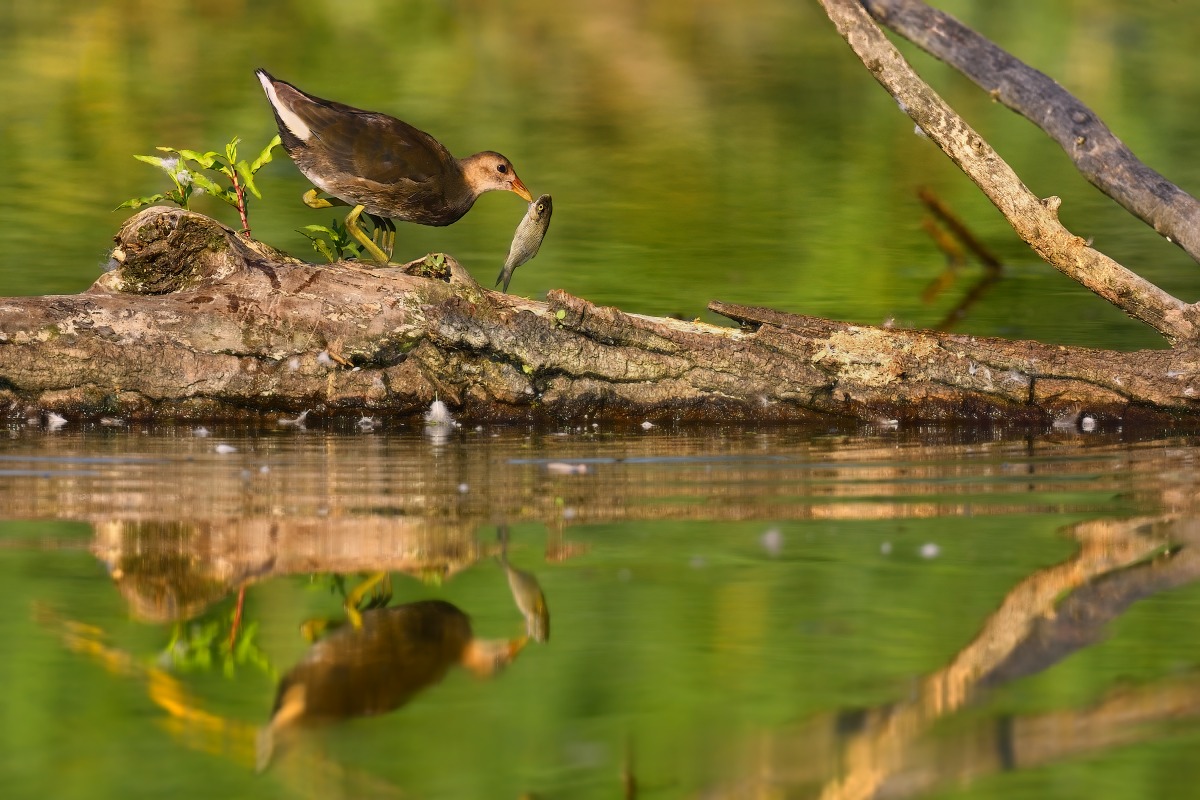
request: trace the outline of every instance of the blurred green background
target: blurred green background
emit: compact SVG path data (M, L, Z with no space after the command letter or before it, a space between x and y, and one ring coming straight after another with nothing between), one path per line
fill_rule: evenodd
M305 0L44 2L0 6L0 295L79 292L98 276L123 213L111 210L125 199L167 189L165 176L130 157L161 145L208 150L240 135L250 156L274 134L273 120L252 70L261 66L315 94L400 117L436 135L457 155L493 148L509 156L533 192L554 194L555 220L539 258L517 271L512 291L539 298L551 287L642 313L700 316L711 298L864 322L931 326L954 304L978 269L972 266L953 289L927 305L920 292L941 270L945 259L922 230L918 187L932 187L1009 266L1004 279L968 317L960 331L1127 348L1161 346L1160 338L1037 261L980 194L912 125L851 54L815 2L764 0L676 2L545 0L412 2ZM1200 186L1193 144L1200 135L1200 84L1193 79L1200 5L1167 0L1068 0L1052 3L949 0L938 4L1078 94L1146 162L1189 190ZM1083 181L1057 145L944 66L904 45L919 70L1010 162L1036 193L1063 197L1063 222L1103 251L1188 301L1200 294L1200 272L1188 258ZM401 261L432 251L449 251L490 286L525 206L512 196L491 194L458 224L442 230L402 224L395 257ZM333 219L298 202L308 185L285 157L259 173L265 198L250 209L254 235L299 257L321 260L296 228ZM234 211L209 199L193 207L236 225Z

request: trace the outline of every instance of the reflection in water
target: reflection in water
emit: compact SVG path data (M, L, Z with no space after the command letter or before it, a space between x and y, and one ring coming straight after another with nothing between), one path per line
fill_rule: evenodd
M260 735L258 749L258 769L265 769L283 732L296 726L341 720L358 716L377 714L397 709L423 689L440 681L453 665L462 665L481 677L491 676L511 662L524 646L526 640L482 640L474 637L468 616L452 604L439 600L426 600L389 608L367 610L361 614L361 626L347 625L337 629L310 647L305 657L281 679L270 721Z
M177 622L195 618L240 586L270 571L275 560L269 554L237 561L202 556L210 538L210 526L179 521L150 521L98 523L95 553L102 559L135 617L147 622ZM120 546L103 546L105 539Z
M191 616L250 584L246 616L263 629L270 650L307 614L302 576L330 573L371 576L346 598L363 615L311 647L277 688L254 685L262 673L239 670L237 692L162 670L162 664L107 642L121 627L78 609L61 617L92 617L95 631L44 616L68 647L145 686L176 741L252 765L282 755L307 724L397 708L460 664L486 675L513 658L525 641L475 642L463 611L439 602L370 609L367 587L378 572L445 578L471 568L459 605L481 614L504 575L526 636L549 638L548 583L563 636L506 682L505 691L481 695L477 702L530 712L542 742L576 739L582 717L610 722L610 782L625 738L639 747L626 755L622 783L653 788L674 765L656 744L692 733L722 756L691 761L702 796L908 797L1038 764L1070 771L1070 758L1107 759L1113 746L1143 741L1162 752L1173 730L1195 731L1200 712L1200 676L1176 667L1190 656L1175 654L1169 668L1141 669L1140 657L1122 663L1139 681L1125 685L1090 664L1054 665L1100 640L1106 626L1139 600L1200 578L1200 524L1194 448L1129 445L1095 439L1084 447L1051 439L938 447L772 439L649 441L553 440L548 452L477 440L427 456L398 439L376 454L367 443L309 433L304 440L278 440L272 471L192 458L167 471L122 461L119 496L89 474L18 479L0 487L0 497L36 517L68 514L94 521L93 551L109 568L138 620L163 622ZM354 771L411 795L420 766L397 767L367 747L347 763L327 753L315 759L333 787ZM480 539L495 519L546 522L548 572L530 575L528 550ZM738 709L743 728L703 720L708 696L751 697L742 685L758 680L754 690L789 717ZM538 751L514 771L542 796L573 796L561 783L532 785L575 754ZM967 612L945 610L944 575L969 570L984 584ZM879 532L916 546L929 529L944 549L937 559L879 557ZM996 531L1045 550L1010 552L1031 571L993 570L989 558ZM1066 514L1078 552L1066 560L1043 533L1016 536L1021 525L1050 531ZM1055 669L1015 692L1046 693L1014 714L993 690ZM854 649L885 654L888 647L914 667L878 669L848 660ZM864 612L837 629L821 627L846 595ZM763 557L760 531L789 522L786 547ZM1087 710L1067 698L1057 676L1096 680L1077 694L1094 702ZM399 723L376 731L382 747L420 737ZM589 459L587 475L550 473L542 463ZM1125 627L1120 647L1153 646L1153 633ZM267 694L276 688L278 701L255 752ZM729 671L706 655L714 639L731 654ZM1194 599L1148 612L1175 622ZM861 583L905 580L904 591L867 591ZM290 763L268 779L305 785ZM902 615L874 615L872 605L903 602ZM803 688L782 665L804 657ZM592 658L610 652L623 661L620 674ZM712 631L710 607L737 628ZM986 555L965 561L952 536ZM155 441L118 439L118 445L153 450ZM936 641L936 653L909 642L922 636ZM893 682L924 672L906 693ZM655 697L653 710L638 719L643 696ZM813 578L812 597L791 587ZM559 568L553 552L582 562ZM753 584L753 597L723 590ZM494 743L483 733L463 747ZM900 621L899 634L873 623ZM561 624L599 618L612 625ZM786 632L755 640L755 629ZM922 519L951 518L927 529Z
M499 527L498 534L502 542L501 552L497 557L507 576L509 586L515 603L525 619L527 635L536 642L544 643L549 641L550 631L550 614L542 588L533 573L518 569L509 562L507 554L508 530L506 524Z
M1083 546L1071 560L1035 572L1010 590L999 608L987 619L975 639L957 653L946 667L922 679L914 698L875 709L821 716L795 729L777 731L752 747L742 783L714 792L711 797L739 797L784 786L821 784L819 797L829 800L861 800L919 796L953 781L968 781L992 773L1060 761L1155 737L1152 723L1200 717L1200 675L1192 674L1140 689L1116 688L1094 708L969 722L967 731L949 739L930 736L933 727L984 701L987 688L1043 671L1071 653L1100 639L1103 625L1121 614L1136 600L1200 579L1200 517L1181 519L1170 517L1081 523L1071 530Z

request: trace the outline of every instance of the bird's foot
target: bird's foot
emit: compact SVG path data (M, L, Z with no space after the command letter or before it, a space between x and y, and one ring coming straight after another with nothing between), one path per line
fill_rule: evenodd
M313 188L306 192L302 196L302 202L309 207L315 209L319 209L330 208L342 201L333 200L319 197L319 189Z
M377 243L386 254L390 262L394 248L396 228L394 222L389 218L366 214L373 224L372 241Z
M382 265L389 263L390 257L389 253L385 253L362 229L358 221L365 208L362 204L355 206L345 220L345 226L348 233L365 248L377 262Z

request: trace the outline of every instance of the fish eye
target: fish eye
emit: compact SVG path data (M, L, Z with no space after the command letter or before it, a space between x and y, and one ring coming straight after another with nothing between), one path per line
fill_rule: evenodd
M496 168L502 174L507 173L508 169L504 163L499 163Z

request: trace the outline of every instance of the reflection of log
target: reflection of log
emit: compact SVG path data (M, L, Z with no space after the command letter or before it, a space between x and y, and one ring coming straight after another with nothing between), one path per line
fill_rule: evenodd
M470 537L480 525L534 520L555 528L570 510L569 525L660 520L871 520L1089 511L1110 506L1103 493L1147 491L1157 504L1164 486L1137 481L1135 477L1191 468L1178 451L1161 448L1132 448L1097 434L1085 438L1065 433L1027 443L986 440L968 447L928 444L914 448L890 439L779 441L767 453L750 437L557 438L534 449L555 454L553 459L531 459L523 436L490 438L485 446L455 447L453 459L437 457L437 450L417 437L379 438L317 435L297 438L272 454L213 455L211 439L165 439L151 444L174 452L170 461L148 458L145 441L122 437L106 458L77 463L83 451L77 438L40 438L30 464L37 474L0 481L0 504L12 518L89 520L95 523L187 520L212 526L229 543L244 541L246 549L262 546L272 524L310 529L354 524L373 536L389 529L411 533L444 531ZM1065 505L1045 494L1065 485L1077 486L1086 477L1087 491ZM547 460L585 466L587 473L561 474L547 468ZM261 472L259 466L286 457L287 467ZM9 455L8 466L26 467L18 455Z
M499 550L477 542L473 531L465 528L430 530L416 523L380 518L363 518L304 522L256 519L219 524L207 520L172 524L110 521L97 524L93 553L106 563L136 616L148 621L190 619L248 582L287 575L319 572L342 573L378 571L407 573L423 580L442 580Z
M343 263L326 266L306 265L244 240L208 218L178 210L151 208L131 219L117 238L121 264L81 296L6 299L0 310L0 401L67 411L233 416L248 410L320 408L330 412L372 409L415 415L438 396L475 417L634 417L656 414L701 419L797 419L823 417L1045 420L1083 405L1096 414L1125 418L1129 414L1196 413L1195 360L1168 350L1128 354L851 325L728 304L712 304L713 310L745 323L743 330L632 315L553 291L545 304L482 289L452 258L443 266L370 269ZM1129 297L1130 311L1176 341L1191 335L1191 316L1173 298L1115 272L1096 290L1109 299Z

